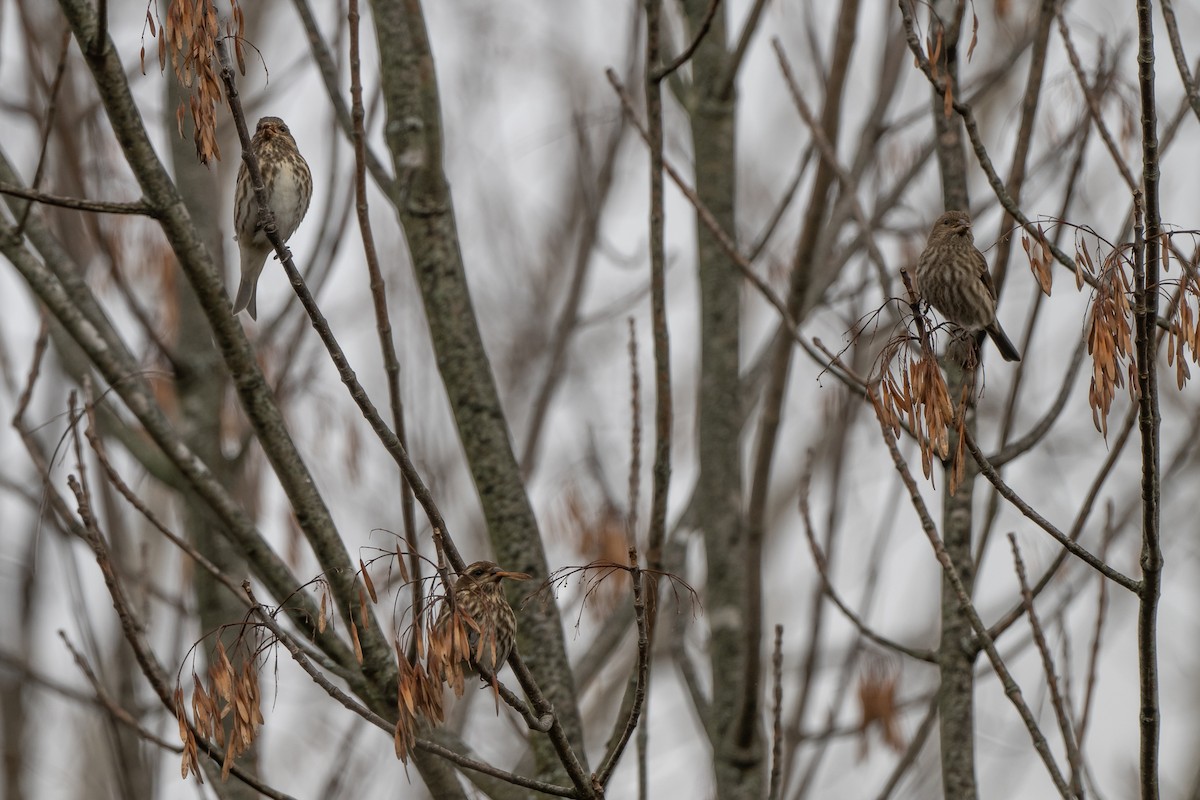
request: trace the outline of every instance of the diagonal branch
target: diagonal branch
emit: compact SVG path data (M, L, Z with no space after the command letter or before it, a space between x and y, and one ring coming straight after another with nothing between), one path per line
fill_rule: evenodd
M653 68L651 75L652 82L658 83L669 77L691 59L711 29L712 23L720 4L721 0L709 0L709 5L698 29L689 45L675 58L668 64Z
M999 494L1007 500L1026 517L1048 533L1066 549L1105 576L1135 594L1141 591L1140 583L1109 566L1073 539L1065 534L1043 517L1014 492L1005 482L979 448L972 435L966 431L966 444L983 474L993 485Z
M957 597L960 609L969 622L1003 686L1005 693L1022 719L1037 751L1061 796L1066 800L1071 800L1070 789L1055 761L1048 744L1023 696L1019 687L1008 670L968 594L960 576L945 548L910 470L883 416L876 413L881 433L895 467L907 490L912 504L920 519L922 529L932 546L934 553ZM878 410L881 402L876 393L872 391L872 403Z
M1074 274L1076 267L1073 259L1051 242L1043 242L1043 238L1036 225L1030 221L1014 200L998 174L983 143L972 108L967 104L955 98L945 77L935 73L919 41L910 0L899 0L907 41L920 69L938 94L950 98L950 105L962 119L977 160L1002 207L1032 236L1045 246L1058 262ZM1096 278L1084 272L1085 281L1094 286Z
M0 194L12 196L51 206L96 213L108 213L122 215L139 215L157 218L159 212L144 201L138 201L125 203L88 200L57 195L0 182Z

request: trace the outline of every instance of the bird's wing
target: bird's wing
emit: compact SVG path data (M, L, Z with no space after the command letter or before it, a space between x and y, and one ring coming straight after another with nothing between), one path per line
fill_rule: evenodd
M997 298L995 287L985 257L978 249L973 247L973 257L976 263L977 272L980 278L992 299L994 303Z

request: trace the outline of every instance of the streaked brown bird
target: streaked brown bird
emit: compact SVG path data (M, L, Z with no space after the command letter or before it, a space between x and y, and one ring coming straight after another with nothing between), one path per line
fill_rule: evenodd
M454 614L447 603L435 624L435 636L445 642L453 641L456 633L453 617L460 617L462 622L461 630L466 634L466 648L458 647L458 651L469 653L466 659L472 666L477 665L494 674L506 661L515 641L516 617L503 592L502 579L529 580L529 574L502 570L494 562L478 561L469 565L460 575L454 584Z
M921 254L916 270L916 280L918 293L949 321L970 333L983 332L991 338L1003 358L1008 361L1019 361L1021 356L996 319L996 292L983 254L975 247L970 216L963 211L947 211L933 224L925 250Z
M286 124L279 117L263 117L258 122L251 144L260 166L264 184L279 235L286 242L294 233L307 212L312 194L312 182L310 170ZM238 173L235 194L235 231L240 253L240 282L233 308L234 314L246 309L252 319L256 319L256 283L273 248L259 222L259 209L248 170L243 161Z

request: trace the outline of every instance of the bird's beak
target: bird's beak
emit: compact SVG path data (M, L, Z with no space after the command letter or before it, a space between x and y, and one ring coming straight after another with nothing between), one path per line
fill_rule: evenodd
M505 571L497 571L493 574L496 578L501 579L506 578L519 581L530 580L531 576L525 573Z

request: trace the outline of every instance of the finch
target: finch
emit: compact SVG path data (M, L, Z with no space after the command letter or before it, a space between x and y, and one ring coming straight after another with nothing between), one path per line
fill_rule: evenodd
M521 580L531 579L528 574L501 570L494 562L480 561L467 566L454 585L455 613L462 621L467 638L468 649L466 661L470 664L478 664L494 674L506 661L514 643L516 632L516 618L513 610L506 600L501 584L502 579ZM455 623L447 606L442 611L434 627L435 635L446 640L454 639L453 627Z
M989 336L1004 359L1011 362L1020 360L1021 356L996 319L996 293L984 256L974 245L971 218L963 211L947 211L934 223L916 269L917 292L947 320L970 333L983 332Z
M306 214L312 194L312 181L309 167L300 153L287 125L279 117L263 117L258 122L251 144L260 166L269 206L274 215L276 227L281 238L286 242L295 231ZM235 231L240 253L240 282L233 308L234 315L245 309L253 320L257 318L256 299L257 281L273 248L259 222L259 209L248 170L244 161L238 172L235 195Z

